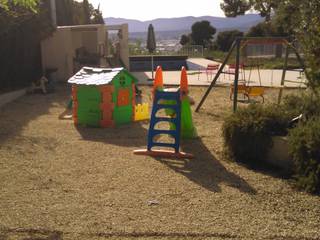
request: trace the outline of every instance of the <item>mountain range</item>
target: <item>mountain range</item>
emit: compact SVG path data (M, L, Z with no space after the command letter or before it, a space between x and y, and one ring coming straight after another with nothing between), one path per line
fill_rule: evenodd
M204 20L208 21L219 31L229 29L237 29L243 31L247 30L253 26L264 20L260 15L254 14L246 14L248 15L240 16L234 18L216 17L210 16L192 17L192 16L173 18L160 18L147 21L142 21L130 19L120 18L104 18L106 25L116 25L125 23L129 24L129 33L147 32L148 25L152 23L156 32L166 32L177 31L182 32L191 31L191 27L193 23Z

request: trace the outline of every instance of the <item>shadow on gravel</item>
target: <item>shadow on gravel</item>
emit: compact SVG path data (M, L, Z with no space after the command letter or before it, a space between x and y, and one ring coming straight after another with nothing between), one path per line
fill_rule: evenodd
M148 133L147 129L142 126L142 123L136 122L138 123L131 123L126 125L120 126L113 128L96 128L81 126L76 126L76 128L83 140L87 141L100 142L119 146L130 147L140 147L146 145L147 139L147 133Z
M184 142L182 149L185 152L194 154L194 159L176 159L176 160L160 158L156 158L157 160L166 165L178 173L182 174L190 180L205 188L210 191L215 192L221 192L220 183L237 189L241 192L253 195L256 194L256 190L252 187L243 179L239 176L227 170L213 154L209 151L200 138L192 140Z
M24 127L34 120L41 116L49 114L49 109L54 106L65 106L70 98L70 89L64 84L59 84L56 88L56 92L47 95L41 94L32 94L26 95L0 108L0 145L5 142L9 139L19 136Z
M41 229L28 229L20 228L18 229L2 230L0 234L0 240L8 240L12 239L21 240L62 240L63 238L63 233L58 231L53 231Z

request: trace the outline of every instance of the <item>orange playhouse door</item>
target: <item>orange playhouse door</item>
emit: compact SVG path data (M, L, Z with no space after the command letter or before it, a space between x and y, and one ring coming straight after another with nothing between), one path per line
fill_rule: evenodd
M123 89L119 89L118 92L117 106L121 107L122 106L126 106L130 104L130 90L127 88L121 88Z

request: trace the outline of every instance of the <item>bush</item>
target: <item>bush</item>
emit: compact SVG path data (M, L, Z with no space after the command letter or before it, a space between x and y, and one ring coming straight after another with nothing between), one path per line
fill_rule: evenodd
M227 152L234 160L241 162L247 163L251 165L258 164L264 161L268 151L272 146L272 135L286 135L288 124L293 117L284 111L282 107L266 106L267 107L257 104L253 104L246 108L240 109L235 113L226 118L223 127L223 135Z
M293 158L294 162L294 169L296 181L297 186L309 192L314 193L320 193L320 117L311 119L304 124L300 124L295 128L290 131L289 138L289 151Z
M288 135L289 150L294 162L293 171L297 186L305 191L313 193L320 193L320 102L313 96L304 94L300 96L290 96L286 97L282 105L276 107L272 106L264 106L257 104L252 104L245 108L239 109L238 112L227 117L223 125L223 134L225 145L227 152L234 160L255 166L264 162L269 150L272 146L272 136L279 135ZM292 129L288 131L289 124L292 118L302 113L306 116Z
M305 115L306 118L311 118L315 116L320 116L320 100L310 94L303 94L298 96L296 95L289 95L285 97L283 103L283 107L287 113L293 116L297 116L301 114L301 113Z
M1 7L3 1L0 1L0 55L0 64L1 68L0 75L0 90L5 92L22 88L29 86L31 82L40 78L43 73L41 63L41 51L40 46L41 40L53 33L54 29L51 25L50 13L48 10L50 5L49 1L42 1L37 13L27 9L9 4L9 8L4 11ZM33 8L33 1L19 1L23 6L28 5L28 2L31 3L30 7Z

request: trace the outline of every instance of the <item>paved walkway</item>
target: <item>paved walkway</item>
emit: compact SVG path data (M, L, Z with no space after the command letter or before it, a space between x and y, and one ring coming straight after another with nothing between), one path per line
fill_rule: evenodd
M250 86L280 87L281 85L282 70L274 70L264 69L260 70L260 79L259 76L259 71L255 69L253 70L246 70L240 74L240 79L245 79ZM205 69L208 64L220 64L217 62L201 58L192 58L187 60L187 63L189 68L188 72L188 76L189 84L193 86L208 86L211 82L215 75L208 75L204 72L199 74L199 69ZM286 80L290 80L292 82L286 82L285 85L287 87L305 87L303 76L301 79L300 73L295 71L287 71L286 76ZM180 79L180 71L164 71L163 75L165 84L170 85L179 85ZM141 85L151 85L153 81L148 81L152 76L151 72L133 72L133 75L137 77ZM218 85L228 85L232 83L235 75L221 74L217 82Z

